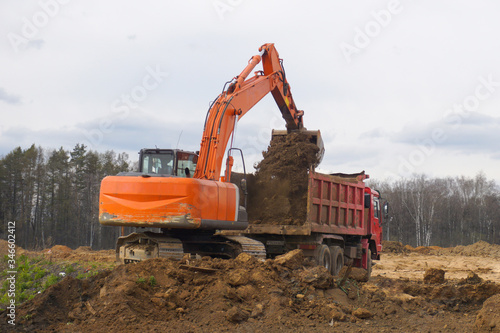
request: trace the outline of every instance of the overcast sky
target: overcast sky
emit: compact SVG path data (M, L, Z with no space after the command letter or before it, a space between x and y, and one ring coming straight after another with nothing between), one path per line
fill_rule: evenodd
M26 149L33 143L49 149L63 147L70 150L79 142L96 151L129 152L131 160L137 160L137 151L144 147L176 147L193 151L199 149L203 124L209 104L220 93L225 82L238 75L262 43L273 42L282 58L297 107L305 111L304 122L308 129L321 129L327 151L319 171L352 173L366 170L372 179L389 180L424 172L432 177L485 175L500 182L500 44L498 40L500 3L495 1L304 1L282 0L134 1L54 0L26 1L4 0L0 4L0 157L18 146ZM272 128L284 128L284 122L270 94L239 122L235 145L244 149L248 170L261 157L260 152L266 149Z

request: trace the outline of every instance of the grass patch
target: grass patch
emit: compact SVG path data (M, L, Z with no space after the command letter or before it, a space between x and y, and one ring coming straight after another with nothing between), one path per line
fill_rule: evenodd
M43 286L44 289L46 289L50 287L52 285L58 282L61 278L60 276L54 274L50 274L52 275L49 275Z
M110 262L103 263L101 262L63 262L51 259L47 259L46 255L30 256L23 254L14 259L8 257L8 255L0 256L0 312L10 304L10 300L14 297L16 306L35 297L38 293L43 292L51 286L62 280L65 276L69 276L80 279L85 279L96 275L100 272L114 267L116 263ZM12 274L15 279L15 288L11 288L10 280L7 280ZM15 274L9 273L9 271L15 271ZM12 291L15 290L15 297ZM9 265L14 264L13 268Z
M16 304L19 304L34 297L38 291L43 290L42 281L48 273L48 270L37 265L39 261L35 259L30 259L24 254L15 259L15 268L4 269L0 275L4 280L0 289L0 308L5 308L9 303L12 298L14 298ZM15 280L14 289L10 281L13 281L13 277ZM9 273L9 271L16 271L18 274Z
M150 276L149 280L149 284L152 286L155 286L157 283L156 278L154 276Z
M67 265L64 271L65 271L66 274L70 274L76 271L75 267L71 265Z

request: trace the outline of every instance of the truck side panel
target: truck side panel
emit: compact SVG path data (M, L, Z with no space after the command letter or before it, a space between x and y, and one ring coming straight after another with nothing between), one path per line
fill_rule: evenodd
M272 223L250 224L245 233L252 234L266 234L308 236L314 233L344 235L366 236L368 233L368 221L365 220L364 197L364 193L365 185L363 181L366 177L365 175L358 177L352 177L348 178L318 173L310 170L308 178L307 209L306 221L301 225L277 225Z
M307 223L311 225L311 232L332 233L342 235L366 235L368 227L364 217L364 193L365 185L363 181L353 178L345 178L313 172L310 172L309 177L308 200L308 210Z

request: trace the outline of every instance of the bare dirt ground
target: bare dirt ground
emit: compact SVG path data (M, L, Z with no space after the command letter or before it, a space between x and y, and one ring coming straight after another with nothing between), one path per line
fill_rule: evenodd
M369 282L363 282L364 271L354 269L349 279L339 288L340 277L332 277L324 268L313 265L297 250L274 260L259 261L244 254L233 260L225 260L206 258L177 261L156 259L135 264L119 265L87 279L78 279L68 276L31 300L17 307L15 328L6 323L6 313L0 313L0 331L33 332L273 332L500 332L500 245L492 245L482 242L465 247L445 249L435 247L414 249L397 243L385 242L387 251L373 268L372 277ZM92 251L86 247L76 250L53 247L50 252L43 250L43 255L51 255L53 261L114 261L113 251Z
M387 247L393 252L385 252L382 257L373 268L372 276L380 276L394 279L405 278L413 280L418 280L422 278L426 270L430 268L436 268L446 270L445 279L456 280L466 278L471 271L479 275L482 279L492 281L500 284L500 245L491 245L485 242L479 242L469 246L459 246L452 248L426 247L417 248L398 246L385 241L385 244L391 244Z

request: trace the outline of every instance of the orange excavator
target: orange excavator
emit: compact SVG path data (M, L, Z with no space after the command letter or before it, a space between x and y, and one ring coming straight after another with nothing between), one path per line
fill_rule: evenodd
M292 131L305 131L309 134L310 140L319 146L321 157L324 151L320 131L306 131L303 125L303 111L298 110L292 97L290 86L287 81L283 64L273 44L269 43L259 47L260 54L253 56L244 70L224 87L223 91L211 105L207 114L199 154L175 149L142 149L139 153L139 172L130 172L104 178L101 184L99 211L99 220L102 225L144 228L160 228L160 232L144 231L120 237L117 242L117 260L126 263L157 257L167 257L180 258L186 253L226 258L233 258L243 251L265 259L265 247L261 242L242 236L225 236L217 232L223 230L243 230L249 225L245 207L240 206L240 189L230 181L233 162L232 152L237 148L229 147L225 173L221 176L224 155L237 123L251 108L270 92L274 98L286 123L287 130L273 131L273 136L285 135ZM264 70L255 72L253 77L247 78L260 61ZM244 181L240 186L245 187Z

